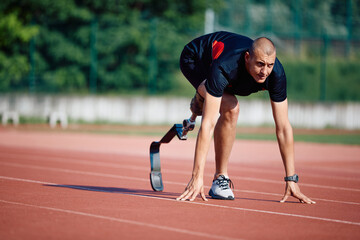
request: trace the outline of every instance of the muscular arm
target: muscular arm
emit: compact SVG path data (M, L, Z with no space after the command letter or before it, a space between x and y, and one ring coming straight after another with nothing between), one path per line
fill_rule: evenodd
M219 111L221 102L221 97L214 97L207 92L204 87L204 97L205 99L203 109L203 113L201 125L197 138L194 160L194 164L193 168L192 177L184 192L177 200L188 200L193 201L199 193L203 199L206 200L203 187L203 181L204 169L207 156L210 145L211 140L217 120L219 115Z
M193 177L199 174L203 174L205 162L209 148L214 129L218 118L220 106L221 98L214 97L206 92L202 120L200 129L198 134L195 152L194 166L193 173Z
M288 103L286 98L283 102L271 102L272 109L273 111L273 115L276 127L276 133L279 147L284 166L286 176L291 176L295 174L294 146L293 133L292 128L288 119ZM296 183L291 181L286 183L285 193L281 202L285 202L289 196L293 196L303 203L313 204L316 203L301 193L300 189Z
M294 148L293 133L291 125L288 119L288 104L287 99L282 102L271 102L272 107L273 111L273 115L276 127L276 133L280 150L281 155L283 162L286 176L291 176L295 174L294 155Z

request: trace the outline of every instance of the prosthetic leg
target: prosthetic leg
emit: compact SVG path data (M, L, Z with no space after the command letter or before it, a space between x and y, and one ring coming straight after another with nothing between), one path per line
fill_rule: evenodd
M162 191L163 189L163 185L161 172L160 155L160 147L162 143L168 143L173 139L176 134L180 140L184 140L182 135L183 131L183 126L180 124L174 124L172 128L168 131L160 141L155 141L151 143L150 148L150 160L151 168L150 179L151 185L154 191Z
M187 133L193 130L195 126L195 121L190 122L188 118L183 121L183 125L179 124L174 124L172 128L168 131L160 141L155 141L151 143L150 148L150 162L151 166L150 179L151 186L154 191L163 191L163 185L161 172L160 153L160 148L161 144L165 143L169 143L176 135L179 140L187 140Z
M193 112L190 118L184 120L182 125L180 124L174 124L172 128L168 131L160 141L155 141L151 143L150 148L150 162L151 166L150 179L151 186L154 191L163 191L163 184L161 171L160 154L160 148L161 144L165 143L169 143L176 135L180 140L187 140L187 133L195 128L195 121L197 116L202 114L202 107L203 99L197 92L195 96L192 100L190 106L191 111Z

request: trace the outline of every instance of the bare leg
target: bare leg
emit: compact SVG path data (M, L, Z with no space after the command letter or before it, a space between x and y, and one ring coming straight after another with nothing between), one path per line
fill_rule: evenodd
M236 134L236 126L238 118L239 112L239 104L235 96L230 94L224 93L221 104L220 112L220 116L214 130L215 157L216 163L216 171L214 177L214 179L221 175L228 176L228 170L227 168L229 159L235 138Z
M196 119L198 115L202 115L202 110L205 92L205 79L199 86L197 90L197 92L195 96L192 100L190 106L192 113L191 117L188 119L184 119L183 124L182 139L187 139L187 134L188 132L193 130L194 128Z

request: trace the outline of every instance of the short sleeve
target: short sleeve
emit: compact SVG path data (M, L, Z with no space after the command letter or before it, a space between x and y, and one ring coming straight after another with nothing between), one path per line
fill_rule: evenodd
M228 84L228 80L226 78L224 74L226 74L223 68L214 62L213 63L210 69L208 78L207 79L205 85L207 92L211 95L215 97L221 97L223 94L225 89Z
M272 101L276 102L280 102L284 101L287 97L287 82L285 72L282 65L278 59L276 57L276 60L273 71L269 77L269 83L268 87L270 98Z

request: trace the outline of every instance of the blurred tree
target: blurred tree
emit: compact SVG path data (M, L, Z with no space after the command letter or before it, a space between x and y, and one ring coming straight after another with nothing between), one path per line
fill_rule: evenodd
M207 8L213 8L217 13L217 29L229 30L254 37L271 31L275 38L280 43L279 51L287 49L286 40L296 37L318 39L325 33L331 38L344 38L351 36L355 39L359 39L360 27L360 0L326 0L319 1L311 0L187 0L77 0L2 0L0 4L0 92L19 90L28 92L30 75L34 77L35 91L56 92L88 92L91 74L95 75L97 92L108 93L148 92L148 86L154 86L158 93L165 93L177 88L180 84L177 80L179 74L178 59L184 45L195 37L203 34L204 22L204 13ZM296 62L290 62L289 73L295 79L292 86L289 82L289 89L302 89L307 92L309 83L302 80L314 73L319 74L319 70L303 62L298 63L304 65L302 75L296 68ZM320 54L321 46L309 44L307 54L312 58ZM350 20L346 17L350 9L352 14ZM352 36L348 32L348 26L352 27ZM96 63L96 71L90 70ZM350 71L340 70L351 75ZM351 1L351 9L347 3ZM92 25L96 19L96 26Z
M18 7L10 7L13 1L5 0L0 4L0 91L6 91L11 89L20 87L24 85L23 79L29 70L29 63L27 55L26 46L30 39L38 33L38 27L29 25L29 19L23 18L20 13L21 9Z
M24 25L23 20L19 19L17 11L14 11L7 14L5 12L5 14L0 12L0 47L5 48L10 48L13 43L20 42L20 43L27 42L35 35L37 34L38 30L39 29L35 26Z

